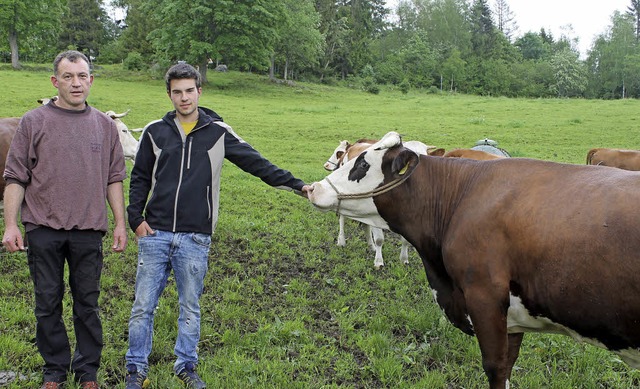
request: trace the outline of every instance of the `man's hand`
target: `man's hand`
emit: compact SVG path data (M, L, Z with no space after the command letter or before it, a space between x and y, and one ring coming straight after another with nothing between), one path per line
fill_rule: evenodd
M151 228L146 221L143 221L137 228L135 232L137 238L141 238L155 233Z
M125 225L119 226L117 225L114 229L113 234L114 238L114 242L112 248L116 252L122 252L126 249L127 241L127 233Z
M19 250L24 251L27 249L24 246L22 235L20 230L17 225L12 225L6 227L2 242L4 247L10 252L15 252Z

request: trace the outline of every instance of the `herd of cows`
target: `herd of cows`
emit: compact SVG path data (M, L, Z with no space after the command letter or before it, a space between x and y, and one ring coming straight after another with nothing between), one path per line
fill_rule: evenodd
M525 331L559 333L612 351L632 367L640 369L640 262L637 258L640 247L640 174L627 170L640 170L640 151L598 148L588 151L586 164L606 167L564 164L525 158L514 158L476 149L455 149L449 151L415 141L403 141L398 133L390 132L380 140L362 139L354 143L342 140L324 166L330 175L312 185L309 200L318 210L335 212L341 217L337 245L345 246L344 217L364 223L370 229L366 236L375 252L374 267L383 267L382 248L385 229L400 234L402 245L400 260L408 264L408 248L413 245L422 260L435 300L452 323L465 333L476 336L481 350L483 367L491 389L507 388ZM8 148L20 118L0 118L0 165L3 172ZM116 121L125 157L135 159L138 142L121 119L125 114L108 113ZM0 179L0 196L5 182Z
M559 333L612 351L633 368L640 368L640 228L640 173L617 168L560 163L524 158L497 158L481 161L464 158L433 157L406 147L397 133L391 132L358 154L353 156L322 180L313 184L308 198L317 209L334 212L378 228L397 232L415 248L421 258L435 299L451 323L465 333L476 336L481 350L483 368L492 389L507 389L525 332ZM608 166L628 166L612 160L595 160L595 151L590 163Z

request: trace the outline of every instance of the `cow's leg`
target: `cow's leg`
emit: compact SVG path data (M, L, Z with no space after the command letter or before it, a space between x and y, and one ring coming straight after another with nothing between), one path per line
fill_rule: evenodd
M508 357L507 364L508 362L507 369L508 367L507 378L510 380L511 375L513 367L519 355L520 348L523 338L524 333L516 333L508 335Z
M374 267L378 269L384 266L384 263L382 253L382 247L384 240L384 233L382 229L375 227L370 227L370 234L373 245L373 249L375 250L375 254Z
M507 332L507 324L508 292L502 297L500 292L501 288L496 285L489 286L485 284L475 288L465 288L464 293L468 311L480 348L482 356L482 365L491 389L509 389L509 362L510 357L509 340Z
M408 256L408 252L410 245L405 239L404 237L400 236L401 244L400 261L405 264L409 264Z
M337 245L343 247L346 245L346 242L344 230L345 218L343 215L339 215L339 232L337 241Z

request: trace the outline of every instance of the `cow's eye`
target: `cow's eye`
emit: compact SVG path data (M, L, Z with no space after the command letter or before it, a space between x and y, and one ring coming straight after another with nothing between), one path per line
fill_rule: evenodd
M367 162L363 159L361 159L358 163L358 169L367 170L368 170L369 166L370 166L368 162Z

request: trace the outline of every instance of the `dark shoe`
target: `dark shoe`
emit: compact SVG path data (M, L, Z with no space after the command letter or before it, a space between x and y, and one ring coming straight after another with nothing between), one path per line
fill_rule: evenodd
M64 384L65 383L61 383L53 381L45 381L41 387L39 388L42 389L59 389L63 388Z
M99 386L97 382L95 381L89 381L85 382L81 382L80 385L82 389L99 389Z
M150 383L146 376L141 373L137 373L137 367L132 364L127 366L127 373L125 381L126 385L125 389L140 389L148 387Z
M183 370L178 373L178 378L183 381L186 387L190 389L206 389L206 384L202 380L197 373L195 369L195 365L191 362L187 362Z

